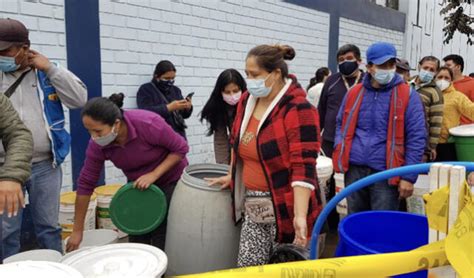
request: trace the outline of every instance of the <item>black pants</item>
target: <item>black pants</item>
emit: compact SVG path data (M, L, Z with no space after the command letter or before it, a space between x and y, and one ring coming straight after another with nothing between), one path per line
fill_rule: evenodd
M445 143L441 144L437 144L437 157L435 161L439 162L448 161L458 161L454 142L453 143Z
M167 215L162 224L152 232L142 235L129 236L129 242L138 243L148 244L156 247L164 251L165 247L166 236L167 224ZM167 211L168 211L170 203L171 198L175 188L177 182L160 188L164 193L166 197L167 203Z
M337 230L339 222L339 214L338 214L336 209L334 209L330 214L328 217L327 224L328 224L330 229L333 230ZM327 157L332 158L332 156L334 149L334 142L332 142L324 140L322 144L322 149ZM326 199L328 203L335 195L335 182L334 175L332 175L328 182L329 194L327 194Z

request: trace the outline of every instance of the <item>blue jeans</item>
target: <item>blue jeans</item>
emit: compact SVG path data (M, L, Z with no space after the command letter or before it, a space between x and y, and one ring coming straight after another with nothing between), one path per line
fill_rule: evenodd
M62 172L60 167L53 168L51 159L33 164L31 177L25 184L25 188L29 195L29 201L36 238L40 248L56 250L62 253L61 229L58 222L59 214L60 193L62 181ZM23 209L21 209L16 217L9 218L6 216L3 217L3 252L4 258L17 254L20 250L20 239Z
M399 196L398 187L396 186L389 185L387 180L384 180L362 189L349 195L347 199L348 205L348 213L350 214L363 211L376 210L399 210ZM356 181L378 172L377 171L365 166L350 165L349 169L345 174L345 181L346 187Z

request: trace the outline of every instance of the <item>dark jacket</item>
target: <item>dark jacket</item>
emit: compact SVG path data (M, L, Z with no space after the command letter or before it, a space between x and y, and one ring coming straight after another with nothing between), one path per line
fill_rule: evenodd
M314 223L322 208L316 170L316 161L320 147L320 143L317 111L306 99L306 93L294 79L285 92L278 95L275 105L267 117L262 117L261 127L257 134L257 146L260 159L272 197L276 219L277 229L276 241L288 243L294 240L293 220L294 216L294 200L292 184L296 182L302 182L314 185L315 189L311 193L308 209L307 219L308 235L310 235ZM234 152L237 153L241 136L241 128L246 126L256 104L256 99L247 93L244 93L238 106L232 131L231 142ZM242 207L244 198L243 190L244 186L241 181L243 165L238 155L234 155L232 165L232 179L231 186L234 209L234 216L237 221L241 218Z
M31 133L25 126L8 98L2 93L0 96L0 138L5 149L5 162L0 168L0 181L7 180L16 181L22 184L30 177L31 171L31 162L33 151L33 139Z
M341 105L344 98L347 92L347 89L344 83L341 73L335 73L328 77L323 87L318 107L318 110L320 118L320 124L321 130L324 130L322 137L323 141L335 142L336 119ZM348 85L353 87L356 78L347 78ZM364 73L362 71L359 80L359 84L363 79Z
M137 93L137 105L139 109L149 110L158 114L179 134L186 138L185 132L185 128L182 127L176 124L176 121L173 120L173 115L169 112L167 108L167 104L172 102L176 100L180 100L184 99L180 89L174 85L169 88L169 90L165 90L156 80L152 80L156 87L155 87L149 82L142 85L139 89ZM176 112L184 119L188 119L191 115L193 110L192 108L189 110L184 110ZM165 98L161 97L164 96Z

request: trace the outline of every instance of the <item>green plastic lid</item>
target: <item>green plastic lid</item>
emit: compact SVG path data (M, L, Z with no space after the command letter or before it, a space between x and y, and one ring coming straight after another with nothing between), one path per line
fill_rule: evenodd
M152 185L147 189L143 191L133 188L133 182L130 182L117 191L112 200L110 206L110 212L111 220L117 228L126 233L132 235L140 235L148 233L157 228L165 219L167 212L167 204L166 197L162 190L155 185Z

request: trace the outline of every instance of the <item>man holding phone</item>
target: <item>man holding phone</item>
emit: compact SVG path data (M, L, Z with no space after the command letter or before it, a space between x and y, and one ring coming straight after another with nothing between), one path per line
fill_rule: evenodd
M165 120L173 129L175 131L186 139L186 127L185 120L191 116L193 110L192 101L193 92L189 94L184 98L181 91L174 83L176 75L176 69L170 61L163 60L156 65L152 81L144 84L140 87L137 93L137 105L139 109L149 110L158 114L165 119Z

